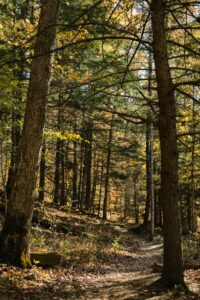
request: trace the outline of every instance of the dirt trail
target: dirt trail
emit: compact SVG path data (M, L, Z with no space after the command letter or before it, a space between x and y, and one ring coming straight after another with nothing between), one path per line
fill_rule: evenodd
M160 296L156 297L157 292L153 291L153 288L150 292L149 286L160 277L158 274L152 273L152 265L157 262L160 262L161 258L162 248L162 244L158 243L150 243L141 238L140 239L140 247L130 255L133 259L133 263L129 265L125 264L123 266L119 266L115 271L108 274L98 276L89 282L90 288L86 283L86 289L82 290L83 294L79 293L79 299L93 299L97 300L118 299L161 299ZM75 294L71 299L77 299ZM168 299L167 297L162 299Z
M157 242L149 242L142 238L135 237L139 242L139 247L131 253L131 248L130 251L130 264L121 262L121 264L116 269L106 273L107 274L95 275L90 274L82 277L74 277L71 282L66 282L65 277L61 280L57 280L52 284L51 289L53 293L51 299L67 299L96 300L136 300L149 299L153 300L168 299L168 300L175 299L198 299L198 295L185 295L183 291L172 291L164 289L156 283L160 276L158 273L153 273L152 266L155 263L160 263L162 256L162 244ZM47 289L47 295L43 294L43 299L49 299L49 290Z
M174 290L172 291L164 289L156 283L160 277L160 273L154 273L152 267L156 263L161 263L162 257L162 243L158 242L149 242L146 238L130 234L129 244L124 244L124 255L120 255L113 264L108 264L102 273L103 268L94 272L79 272L79 269L72 270L66 266L46 270L39 268L35 268L31 270L21 270L16 268L4 266L0 268L0 300L55 300L62 300L66 299L77 300L136 300L149 299L153 300L168 299L168 300L175 299L200 299L197 295L185 295L183 291Z

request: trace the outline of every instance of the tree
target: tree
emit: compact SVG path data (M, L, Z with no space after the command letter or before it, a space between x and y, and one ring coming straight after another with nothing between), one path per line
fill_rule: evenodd
M153 48L155 65L157 82L157 86L159 102L159 118L158 122L160 138L161 156L161 195L163 203L164 233L164 253L162 278L165 285L169 286L173 286L176 284L183 284L183 269L182 260L181 237L178 199L178 159L177 142L176 119L176 103L174 94L174 90L171 77L168 59L166 39L165 18L165 1L161 0L153 0L151 6L153 38Z
M40 158L40 154L43 136L45 117L45 112L51 76L51 60L52 56L51 51L54 44L56 33L56 23L58 14L59 0L43 0L42 5L35 45L34 56L32 63L31 71L24 122L19 151L17 159L15 175L13 183L5 221L0 238L1 259L6 262L24 267L30 264L29 254L30 234L30 229L35 195L36 181Z
M110 173L111 156L112 152L112 142L113 136L114 118L114 114L112 114L112 118L110 124L109 133L107 149L106 169L105 174L106 172L105 179L105 190L104 194L103 211L103 219L107 219L108 200L109 185Z

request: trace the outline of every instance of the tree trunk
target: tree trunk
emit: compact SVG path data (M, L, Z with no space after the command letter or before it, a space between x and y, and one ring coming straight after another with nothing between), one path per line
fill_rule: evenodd
M159 127L161 154L161 194L163 205L164 231L164 254L162 279L165 286L173 286L176 284L183 284L183 270L182 261L181 234L178 201L178 158L177 143L176 120L176 106L171 76L168 62L166 38L165 27L165 1L161 0L152 0L151 8L152 16L153 42L153 46L157 83L158 87L159 109Z
M77 207L78 203L77 187L78 173L78 145L77 141L74 141L73 143L74 147L74 151L73 155L74 159L73 164L73 172L72 187L72 191L73 189L72 194L73 192L72 197L72 207L75 208Z
M41 158L40 167L40 175L39 192L39 199L37 199L41 202L45 201L44 200L45 181L46 165L45 154L46 156L46 146L45 139L43 142Z
M149 216L151 199L151 187L150 174L151 176L150 167L150 126L149 121L146 126L146 202L144 215L143 224L145 226L147 226L149 220Z
M55 167L54 184L54 200L53 200L55 204L59 204L59 194L60 178L60 170L61 152L61 141L58 137L57 139L56 146L56 150Z
M80 150L80 159L79 166L80 164L79 171L79 177L78 192L78 207L79 207L81 211L82 209L82 189L83 173L83 156L84 146L83 141L81 141Z
M56 23L58 12L59 0L43 0L42 5L37 34L34 54L35 58L33 60L31 70L31 77L29 85L24 123L16 166L15 177L13 181L12 189L5 220L0 238L0 252L1 260L15 265L24 266L30 265L30 254L29 252L31 221L34 203L37 174L38 171L45 119L45 111L50 82L51 56L50 52L54 44L56 33Z
M113 135L114 117L114 113L112 116L111 125L110 123L109 137L108 141L107 156L106 170L105 179L105 191L104 195L103 210L103 219L106 220L107 218L108 194L109 187L110 169L111 155L112 145Z
M95 206L96 190L98 177L99 169L99 156L97 159L97 155L95 152L94 158L93 175L93 183L91 199L91 208L93 212L94 215L95 213L95 208L96 204Z
M138 185L137 187L138 183L137 185L138 180L138 176L137 173L134 177L134 210L135 224L139 224L139 210L138 195Z
M92 158L92 123L90 122L88 122L85 127L86 133L85 138L86 136L85 147L85 155L84 160L85 176L85 210L88 211L90 210L91 206L91 176Z
M104 153L102 152L101 167L100 180L100 184L99 182L100 186L99 191L98 211L98 216L100 216L101 210L101 205L102 193L103 185L104 169Z
M150 182L151 200L151 227L150 236L150 240L152 240L154 239L155 229L155 203L154 186L154 147L154 129L153 124L151 121L150 128Z
M61 175L60 192L60 204L61 206L65 206L67 202L67 198L65 194L65 156L64 149L65 144L63 140L61 140L61 145L60 162L60 168L61 172L60 177Z

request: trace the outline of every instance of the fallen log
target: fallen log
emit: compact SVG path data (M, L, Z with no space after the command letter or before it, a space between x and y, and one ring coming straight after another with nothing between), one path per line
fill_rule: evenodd
M32 252L30 255L31 261L33 265L41 266L42 267L53 267L59 265L61 263L62 257L59 253L55 252Z

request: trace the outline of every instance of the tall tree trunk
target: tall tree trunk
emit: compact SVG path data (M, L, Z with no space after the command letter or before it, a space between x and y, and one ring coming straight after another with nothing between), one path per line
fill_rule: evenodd
M98 216L100 216L101 210L101 205L102 193L103 185L104 169L104 153L102 152L101 166L100 181L99 196L98 211Z
M31 77L29 85L24 123L16 166L15 177L13 182L12 189L5 220L0 238L0 252L1 260L15 265L24 266L30 265L30 257L29 253L30 237L31 221L34 203L37 176L40 158L40 153L42 142L45 119L45 112L47 97L49 91L51 64L51 51L54 44L56 33L56 28L55 26L58 14L59 0L43 0L42 5L37 34L34 54L35 58L33 60L31 70Z
M114 115L113 113L110 126L109 135L107 151L107 159L106 166L105 183L105 191L104 195L103 210L103 219L106 220L107 218L108 200L109 181L110 176L110 172L111 154L112 147L113 133L114 119Z
M151 227L150 236L150 240L152 240L154 239L155 229L155 203L154 186L154 129L153 124L151 121L150 128L150 183L151 201Z
M65 156L64 149L65 144L63 140L61 140L61 145L60 162L60 167L61 175L60 173L61 178L60 187L60 204L61 206L65 206L67 202L67 199L65 193Z
M61 193L63 177L65 176L62 176L64 171L63 169L64 167L63 146L63 142L61 138L59 136L57 139L56 146L56 150L55 165L54 184L54 203L57 204L61 204ZM60 132L62 131L62 126L63 122L61 106L62 100L61 95L59 95L58 104L59 106L57 116L57 131Z
M75 208L77 207L78 203L78 193L77 189L78 183L78 145L77 141L75 141L73 142L74 146L74 156L73 167L73 171L72 188L72 207Z
M83 141L81 141L80 150L80 159L79 166L80 164L79 171L79 177L78 192L78 205L81 211L82 209L82 189L83 173L83 156L84 146Z
M73 170L72 187L72 208L76 208L78 204L78 199L77 201L78 196L77 189L78 171L78 143L79 142L75 141L73 143L74 150L73 148ZM75 122L74 132L77 133L77 119L76 117Z
M43 140L42 151L40 165L40 174L39 191L39 199L37 199L41 202L45 201L44 200L45 181L46 165L46 158L45 160L46 152L46 144L45 139Z
M93 184L91 198L91 208L93 212L94 215L95 211L95 208L96 204L95 206L96 191L97 183L99 168L99 158L97 158L97 154L95 152L94 158L93 175Z
M134 177L134 210L135 224L139 224L139 210L138 195L138 183L137 185L138 179L138 175L137 173Z
M85 172L86 177L85 180L85 186L86 184L85 191L85 210L88 211L90 210L91 206L91 176L92 158L92 123L90 122L88 122L85 127L86 133L85 152L84 162Z
M144 226L147 226L149 219L150 208L151 200L151 191L150 170L150 126L149 122L147 122L146 129L146 200L144 216L143 223Z
M150 119L149 130L150 138L149 142L150 142L149 147L149 151L150 171L150 189L151 209L151 225L150 236L150 240L152 240L154 239L155 229L155 208L154 189L154 128L153 123ZM148 86L148 90L149 96L152 96L152 56L150 52L149 54L149 67ZM149 116L151 120L152 117L152 113L153 112L149 111Z
M156 75L158 88L159 108L159 129L161 153L161 194L163 205L164 231L164 251L162 279L164 284L167 286L173 286L176 284L183 284L183 267L182 260L181 237L179 210L178 201L178 159L177 142L176 119L176 106L174 93L167 54L167 50L165 26L165 0L152 0L151 8L152 18L153 40L153 47Z
M54 198L53 200L55 204L59 204L59 200L60 196L59 194L60 186L60 169L61 153L61 141L58 137L57 139L56 146L56 150L55 167L54 184Z

